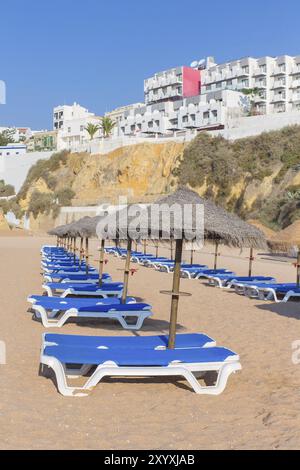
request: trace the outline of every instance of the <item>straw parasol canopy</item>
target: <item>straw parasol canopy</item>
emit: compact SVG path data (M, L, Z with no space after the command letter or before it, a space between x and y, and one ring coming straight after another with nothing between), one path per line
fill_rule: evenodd
M298 287L300 286L300 219L299 219L285 229L281 231L269 240L269 246L274 250L287 250L292 247L297 247L298 251L297 258L297 262L295 266L297 270L296 278L296 282Z
M179 296L184 294L179 291L183 241L198 241L201 236L208 240L232 246L239 247L247 246L251 248L266 247L265 237L260 230L246 223L236 216L215 205L212 201L204 200L195 192L185 187L181 187L171 195L161 198L154 204L129 206L115 214L110 215L105 221L97 226L98 237L110 239L127 239L127 255L125 273L124 292L127 292L129 269L132 241L150 239L163 240L176 240L175 261L172 292L163 292L172 296L169 340L169 348L174 348L175 344L178 304ZM199 220L199 208L204 209L202 225ZM138 229L132 230L132 222L138 221ZM187 220L185 217L187 206L190 210ZM163 223L168 219L168 224ZM134 207L134 212L130 210Z
M191 241L199 235L197 232L199 220L196 217L196 210L192 211L188 224L180 217L171 217L170 222L170 226L167 231L163 227L163 221L165 213L172 207L181 209L181 214L184 214L184 209L188 204L193 210L198 206L202 206L204 210L204 239L217 242L231 246L238 247L266 248L266 244L265 237L262 231L245 222L237 216L228 212L222 208L217 206L211 201L203 199L195 192L185 187L181 187L171 195L158 199L155 204L142 205L142 204L129 206L115 214L107 218L107 227L106 231L100 230L101 236L109 239L120 238L127 239L129 235L133 240L139 240L147 238L166 240L180 238ZM140 230L137 234L128 233L128 228L130 224L136 217L136 215L130 215L131 206L140 209ZM159 207L159 217L154 219L152 215L157 213L151 209L156 205ZM151 234L148 232L151 228Z
M269 241L270 246L275 249L287 249L294 246L300 247L300 218L286 228L275 234Z
M274 230L273 230L262 223L259 220L255 219L249 219L248 218L247 223L254 226L263 232L263 233L267 239L270 239L276 235L276 231Z

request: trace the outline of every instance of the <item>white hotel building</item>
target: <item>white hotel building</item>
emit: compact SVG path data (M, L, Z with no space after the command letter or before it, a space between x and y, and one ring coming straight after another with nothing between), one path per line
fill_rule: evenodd
M66 149L75 151L90 140L89 136L86 130L87 125L90 123L99 125L101 118L90 112L85 108L76 103L72 105L66 105L55 107L53 111L53 130L58 131L57 138L57 149L59 150ZM98 130L94 137L101 137L101 130Z
M251 58L246 58L219 65L213 63L201 73L202 78L201 89L201 93L205 93L217 90L227 89L240 90L247 88L257 88L258 92L255 98L256 109L259 114L268 114L300 110L300 56L294 57L285 55L274 58L272 57L264 57L259 59Z
M145 106L125 112L119 123L121 135L154 134L162 134L167 135L176 131L185 131L189 129L205 130L222 129L226 128L230 119L249 115L250 101L242 91L246 89L257 89L252 98L254 102L254 110L257 115L300 111L300 56L294 57L284 55L279 57L265 57L257 59L249 57L218 65L211 56L201 62L201 67L179 67L158 73L144 82Z
M216 65L213 57L194 63L189 67L185 66L173 68L156 74L144 81L144 91L145 103L138 103L118 108L105 114L116 122L112 138L123 137L167 136L191 134L204 130L225 132L229 129L239 129L246 128L245 134L249 135L291 124L300 123L300 56L295 57L284 55L279 57L245 58ZM53 120L53 128L58 131L58 149L65 148L75 150L89 145L90 139L85 129L89 122L99 124L100 118L74 102L74 106L62 106L54 109ZM245 88L253 91L252 96L248 97L244 92ZM101 140L102 134L100 129L95 136L95 140Z

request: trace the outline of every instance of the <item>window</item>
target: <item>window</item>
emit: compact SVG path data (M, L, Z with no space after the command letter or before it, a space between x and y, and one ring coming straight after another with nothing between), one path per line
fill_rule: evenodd
M188 116L183 116L182 121L183 123L187 123L188 121Z
M85 126L81 125L80 128L80 132L83 132L85 130Z
M71 133L71 127L68 127L68 133Z
M149 121L151 122L148 122L148 126L149 128L153 128L153 121Z
M209 119L209 112L207 111L208 112L204 112L203 115L203 119Z

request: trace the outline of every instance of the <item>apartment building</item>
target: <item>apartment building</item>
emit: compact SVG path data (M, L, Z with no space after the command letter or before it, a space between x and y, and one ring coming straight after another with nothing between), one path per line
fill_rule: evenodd
M249 99L242 93L231 90L221 90L201 95L193 96L179 100L165 101L142 106L125 112L119 123L121 135L130 136L143 134L158 135L171 135L175 132L186 131L190 129L201 130L223 129L229 117L238 117L244 115L249 109Z
M58 131L52 131L42 131L34 132L30 139L27 143L27 152L48 151L57 151Z
M85 108L76 103L75 102L72 106L67 105L55 107L53 111L53 130L58 131L57 138L57 149L60 150L65 150L63 149L74 151L87 144L90 139L90 137L86 129L89 123L100 126L101 122L101 118L90 112ZM102 133L100 128L94 136L94 138L101 137Z
M162 72L156 73L153 77L149 78L144 81L144 86L145 104L147 105L161 102L179 100L192 96L196 96L200 94L201 81L200 80L200 71L191 67L182 66L170 69Z
M128 105L123 106L116 108L113 110L105 113L105 117L109 117L112 121L116 123L116 125L113 130L112 135L115 136L119 136L120 134L120 122L122 119L125 113L129 112L143 106L144 104L140 102L136 103L135 103Z
M68 105L58 106L54 108L53 113L53 130L65 130L68 122L75 120L86 119L95 115L87 110L87 109L81 106L75 102L73 105Z
M201 93L205 94L212 91L228 89L240 91L246 88L256 90L252 98L254 102L256 112L259 114L268 114L300 110L300 56L295 57L284 55L285 56L255 58L249 57L219 65L212 63L205 70L201 71Z

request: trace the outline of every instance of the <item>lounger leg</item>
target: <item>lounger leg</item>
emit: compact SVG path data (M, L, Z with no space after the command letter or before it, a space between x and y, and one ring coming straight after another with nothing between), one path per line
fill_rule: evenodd
M236 371L241 369L241 365L238 363L233 363L231 364L226 364L219 369L217 380L215 386L201 386L193 373L187 370L184 375L186 379L197 394L220 395L224 390L226 386L229 376Z
M42 356L41 360L41 364L46 365L52 369L55 375L58 389L61 394L65 396L76 396L80 397L87 396L90 392L84 388L72 387L68 386L65 371L64 365L59 361L55 358L51 358L46 356Z
M128 322L126 320L126 316L119 315L118 319L121 325L124 329L131 330L140 330L143 325L145 319L152 315L150 314L149 316L149 312L145 313L146 314L137 316L137 320L135 324L128 324Z

